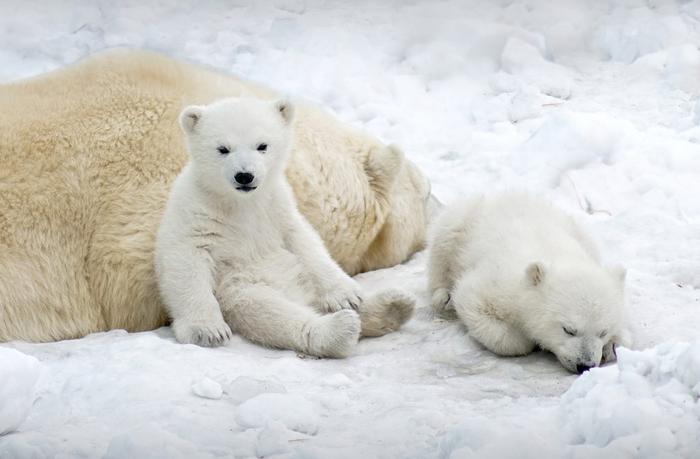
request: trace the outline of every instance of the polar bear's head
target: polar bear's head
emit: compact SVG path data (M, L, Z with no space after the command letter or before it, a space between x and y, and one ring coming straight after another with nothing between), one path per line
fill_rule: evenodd
M624 291L625 269L620 267L608 268L597 266L582 266L578 264L570 266L547 266L538 262L528 266L525 275L526 288L531 289L533 303L529 306L529 312L524 320L531 336L541 347L554 353L563 366L573 372L581 373L614 358L614 348L616 344L628 345L629 335L624 325Z
M284 100L272 102L249 98L232 98L221 100L205 106L190 106L185 108L180 115L180 124L187 138L193 168L207 188L226 193L230 192L240 196L251 193L284 173L292 141L292 122L294 110L290 102Z

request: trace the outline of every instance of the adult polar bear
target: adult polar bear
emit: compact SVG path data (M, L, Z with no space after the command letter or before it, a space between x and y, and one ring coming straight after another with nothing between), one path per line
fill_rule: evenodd
M172 181L187 161L177 116L184 105L205 103L227 96L244 96L272 99L279 97L272 91L233 77L174 60L153 53L120 49L107 51L67 69L32 79L0 86L0 342L10 340L49 341L83 336L92 332L118 328L134 331L153 329L166 323L166 316L158 294L153 265L154 239ZM370 136L348 128L323 112L310 106L298 106L295 124L295 142L287 173L302 213L319 232L333 258L350 274L400 263L424 245L429 184L413 164L405 160L398 169L386 170L381 159L386 147Z

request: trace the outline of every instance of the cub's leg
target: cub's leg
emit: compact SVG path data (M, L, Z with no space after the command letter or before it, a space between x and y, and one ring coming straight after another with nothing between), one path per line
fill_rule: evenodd
M358 341L361 327L359 317L355 311L346 309L325 315L320 315L308 306L285 299L283 293L270 287L259 284L244 285L233 283L228 284L224 283L217 293L224 318L234 331L246 338L261 345L276 348L293 350L321 357L342 358L347 356Z
M473 287L473 282L468 278L459 282L455 291L453 302L457 314L467 327L470 336L487 348L498 355L509 356L525 355L533 351L536 345L516 327L503 320L498 311L486 300L480 298Z
M458 237L454 230L446 225L446 217L444 216L436 221L436 225L433 237L429 243L428 264L428 286L431 297L431 305L434 312L439 313L443 313L453 309L451 302L451 291L454 285L454 264L455 250L457 249Z
M460 259L459 252L469 240L470 223L481 199L477 198L469 201L456 208L449 208L440 215L431 228L428 259L428 286L431 297L431 305L435 313L440 314L455 310L451 297L456 283L465 268L465 261Z
M212 262L209 256L200 250L193 250L185 244L169 244L165 237L165 242L156 248L156 270L158 274L160 292L172 321L172 329L178 342L194 344L202 346L219 346L230 340L231 330L223 319L219 305L212 290Z

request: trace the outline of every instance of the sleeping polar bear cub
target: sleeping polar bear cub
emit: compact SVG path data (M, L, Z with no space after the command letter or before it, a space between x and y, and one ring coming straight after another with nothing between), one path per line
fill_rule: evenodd
M623 305L625 270L619 267L609 268L602 265L594 244L574 220L543 200L527 194L507 192L499 195L472 199L447 209L436 222L430 243L429 266L429 285L434 310L441 312L453 309L468 328L470 336L495 353L506 356L527 354L538 346L554 353L566 369L580 373L615 358L615 345L629 345L630 335L624 321Z
M322 357L342 357L347 355L362 333L366 336L378 336L396 329L410 317L414 306L413 298L400 292L385 291L363 301L359 285L332 260L321 239L299 212L284 173L292 143L293 106L287 101L270 102L253 99L225 99L209 105L187 107L180 116L180 123L186 135L191 161L175 180L157 237L155 259L160 291L172 320L172 327L178 341L208 346L222 344L230 338L232 329L250 340L267 346L295 350ZM392 147L380 157L391 167L399 165L404 156Z

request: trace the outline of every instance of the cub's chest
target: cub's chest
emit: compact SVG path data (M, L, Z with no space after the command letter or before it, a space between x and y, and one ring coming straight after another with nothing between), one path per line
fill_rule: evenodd
M257 215L243 214L223 215L199 214L193 218L190 235L197 247L207 250L214 259L236 259L256 257L275 251L286 250L282 230L266 215Z

